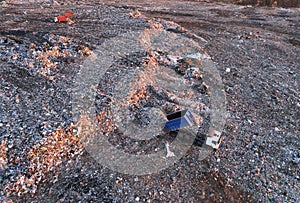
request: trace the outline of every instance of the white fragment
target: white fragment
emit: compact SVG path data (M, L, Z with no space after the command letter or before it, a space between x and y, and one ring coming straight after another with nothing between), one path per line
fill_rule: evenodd
M178 60L182 59L182 58L178 56L169 55L167 56L172 63L177 64L178 62Z
M54 0L53 5L57 6L61 5L56 1L55 2Z
M77 129L77 134L78 136L81 135L82 129L83 128L79 126Z
M231 69L230 68L226 68L226 73L230 73Z
M170 150L168 141L165 145L166 147L167 153L166 157L168 158L169 157L173 157L176 155L171 151Z
M189 54L185 57L190 58L192 58L201 60L206 59L211 59L211 57L209 55L200 53L195 53L193 54Z
M135 200L138 201L141 199L138 197L136 197Z

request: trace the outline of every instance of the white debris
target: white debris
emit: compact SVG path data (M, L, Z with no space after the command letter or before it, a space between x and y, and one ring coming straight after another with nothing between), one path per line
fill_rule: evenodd
M183 59L179 56L169 55L167 56L170 61L174 64L177 64L180 59Z
M206 59L211 59L211 57L209 55L200 53L195 53L193 54L189 54L185 57L190 58L192 58L201 60Z
M176 155L171 151L170 150L168 141L165 145L166 147L167 153L166 157L168 158L169 157L173 157Z

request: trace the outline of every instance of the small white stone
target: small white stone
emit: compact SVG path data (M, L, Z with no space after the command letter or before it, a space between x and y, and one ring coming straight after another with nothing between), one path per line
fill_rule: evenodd
M231 69L230 68L226 68L226 73L230 73Z
M141 199L138 197L136 197L135 200L138 201Z

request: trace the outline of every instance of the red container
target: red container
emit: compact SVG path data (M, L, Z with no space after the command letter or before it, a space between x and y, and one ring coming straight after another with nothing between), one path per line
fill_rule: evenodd
M55 18L55 22L59 22L59 23L63 22L67 22L67 17L63 16L59 16Z

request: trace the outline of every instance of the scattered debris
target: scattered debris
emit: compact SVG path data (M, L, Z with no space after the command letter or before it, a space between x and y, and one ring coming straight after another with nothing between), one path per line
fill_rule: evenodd
M71 20L71 17L75 14L72 12L68 12L70 11L66 12L64 16L59 16L54 18L54 22L63 23L73 24L74 22L75 21Z
M57 3L59 2L54 0L53 3L54 6L60 6L60 3Z
M67 11L65 14L66 19L67 18L71 18L74 14L75 13Z
M166 158L170 157L174 157L175 155L171 150L170 152L169 144L167 141L165 145L167 152Z
M138 18L142 17L142 14L138 11L132 11L134 12L130 12L129 15L133 18Z
M80 143L78 138L72 134L72 129L66 130L59 130L55 131L49 136L42 140L31 149L27 154L25 160L21 160L28 163L26 175L19 174L15 181L11 184L4 185L4 189L8 195L14 193L18 194L18 196L28 193L34 195L37 189L37 185L42 181L44 181L45 175L49 172L60 166L64 162L66 157L70 158L78 156L82 154L83 148ZM21 161L19 157L19 161Z
M59 16L54 18L54 22L62 23L67 22L67 17L65 16Z
M8 7L9 6L6 1L1 1L0 4L1 7Z
M77 50L77 51L83 55L90 55L94 53L86 46L82 45L78 45Z
M222 202L226 201L249 202L299 202L299 142L297 138L298 128L297 111L300 106L298 94L299 90L297 85L299 46L288 39L297 35L298 10L275 8L269 9L253 7L225 7L210 3L209 8L205 7L195 7L199 10L193 14L191 10L173 8L175 13L160 10L154 13L150 11L146 15L161 15L177 22L210 40L204 46L219 66L227 95L229 117L222 146L207 161L208 167L198 160L198 149L192 147L189 154L173 166L158 174L141 177L135 183L132 177L122 175L123 179L116 184L116 179L120 174L108 172L90 159L89 155L81 156L69 166L74 147L64 142L69 138L64 136L56 142L62 142L65 147L57 147L58 159L53 154L52 144L43 144L39 142L48 136L51 141L51 132L61 125L65 126L71 118L61 110L68 105L68 94L63 94L70 86L63 81L71 81L73 76L70 71L77 68L77 61L85 55L76 50L79 43L91 48L90 43L96 43L109 32L109 37L124 31L140 30L146 22L136 18L131 21L126 9L106 12L108 8L91 9L89 1L88 8L83 5L74 5L75 10L83 9L89 20L100 16L108 19L107 27L95 28L94 21L85 22L74 28L74 33L78 33L78 38L64 40L64 36L70 36L69 30L61 30L61 36L41 33L56 33L57 24L52 23L42 28L47 22L37 21L30 23L24 32L23 23L14 24L15 15L23 22L29 19L28 14L34 16L40 12L45 12L51 16L52 9L45 8L41 11L39 3L30 5L36 9L32 13L30 8L17 5L18 12L8 9L2 9L7 15L0 15L5 29L0 37L1 67L0 80L1 112L0 125L1 141L6 140L0 146L7 153L1 155L4 170L0 170L0 202L7 202L24 201L41 202L74 202L121 201L126 198L131 203L138 196L140 201L155 200L167 202L179 198L178 202L191 198L190 202ZM188 71L190 67L182 68L161 55L169 65L182 74L190 74L193 82L193 74ZM47 58L55 65L44 66L47 57L35 58L53 51L54 55ZM106 83L112 85L118 71L104 78ZM62 80L55 79L48 88L48 76L58 75ZM275 64L270 68L260 68L261 61ZM61 161L60 165L49 166L51 157ZM165 146L163 141L162 146L148 147L153 151L160 151ZM157 102L164 96L163 92L157 91L153 95L157 95ZM128 139L121 137L125 144L118 147L127 149ZM225 74L221 67L231 67L230 74ZM38 157L32 156L32 162L27 155L30 150ZM169 112L174 112L178 106L174 105L169 108ZM17 196L15 201L11 201L5 197ZM171 29L177 29L175 25L166 25ZM34 26L39 26L40 32L36 33ZM184 63L179 59L174 59L177 64ZM60 47L56 56L55 46ZM31 84L28 89L24 91L26 84ZM192 190L200 192L190 195ZM256 197L256 201L252 201L252 194ZM111 94L108 87L105 94ZM261 29L265 24L269 29ZM208 16L214 21L207 21ZM93 16L96 10L101 11ZM181 5L189 5L188 1ZM27 11L26 17L22 9ZM243 193L245 189L251 193ZM195 34L192 39L198 39ZM41 78L39 72L44 72ZM130 66L131 60L126 66ZM158 59L157 63L163 62Z
M0 170L4 170L5 167L6 169L7 159L7 155L6 155L8 148L7 150L6 140L3 139L0 144Z

